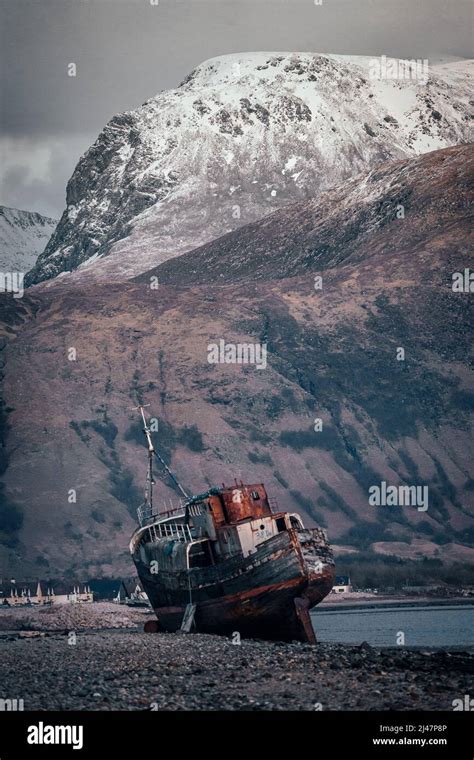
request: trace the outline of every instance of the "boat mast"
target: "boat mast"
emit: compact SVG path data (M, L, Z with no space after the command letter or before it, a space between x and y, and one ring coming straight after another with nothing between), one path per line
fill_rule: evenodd
M151 433L149 428L147 422L143 406L139 406L144 426L144 432L147 439L148 455L148 466L145 493L145 502L148 502L151 510L153 507L153 487L154 483L153 472L153 459L154 447L151 438Z
M155 482L153 476L153 456L157 457L170 477L186 499L190 498L188 494L179 482L159 453L154 447L151 437L151 431L148 425L144 409L146 405L140 405L134 409L139 409L141 414L143 423L143 429L147 440L148 454L148 468L145 492L145 501L152 509L153 503L153 486Z

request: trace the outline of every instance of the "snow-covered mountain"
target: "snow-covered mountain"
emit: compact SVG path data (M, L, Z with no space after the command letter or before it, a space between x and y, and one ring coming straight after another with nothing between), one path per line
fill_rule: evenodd
M160 93L135 110L114 117L79 162L67 187L67 206L54 235L26 281L31 284L77 269L68 279L128 279L238 227L258 219L287 203L309 197L382 162L403 158L469 141L468 118L472 61L446 62L429 68L429 78L393 78L407 73L387 70L375 58L304 53L244 53L214 58L199 65L177 89Z
M33 267L40 253L42 253L57 224L57 220L43 216L38 213L0 206L0 272L26 272Z

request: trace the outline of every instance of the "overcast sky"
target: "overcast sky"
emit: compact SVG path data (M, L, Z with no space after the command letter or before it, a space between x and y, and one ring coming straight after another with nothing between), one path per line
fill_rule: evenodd
M134 108L161 90L175 86L200 62L216 55L245 51L305 51L435 59L444 56L472 57L472 0L322 0L322 6L311 0L159 0L158 5L151 5L157 0L0 0L1 22L0 57L1 84L0 99L0 204L39 212L58 218L65 206L65 186L81 154L91 145L106 122L116 113ZM77 77L67 76L67 64L77 63Z

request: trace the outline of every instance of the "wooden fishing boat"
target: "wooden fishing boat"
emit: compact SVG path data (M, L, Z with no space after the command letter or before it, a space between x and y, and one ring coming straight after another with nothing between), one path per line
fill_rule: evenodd
M154 448L144 412L140 406L148 444L149 464L145 502L139 509L139 526L131 538L130 549L139 577L157 617L157 623L147 629L170 631L191 631L287 641L296 640L315 643L315 636L309 613L331 590L334 578L334 561L325 531L319 528L305 528L300 515L280 509L268 496L264 484L237 484L211 489L194 497L187 494ZM153 476L152 460L156 455L184 495L177 509L155 514L152 497Z

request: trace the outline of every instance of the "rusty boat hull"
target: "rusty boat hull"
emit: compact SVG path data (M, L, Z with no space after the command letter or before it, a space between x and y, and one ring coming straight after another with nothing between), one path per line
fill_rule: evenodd
M171 632L180 631L188 604L195 605L192 631L198 632L274 640L316 643L309 612L331 591L334 579L334 560L324 532L319 529L293 529L277 534L257 547L255 552L246 557L234 557L209 567L196 567L186 571L176 572L176 560L171 557L169 542L151 541L138 537L131 547L132 555L139 577L157 617L157 629ZM169 568L164 558L167 552L169 556ZM155 574L152 570L155 562L159 570Z

